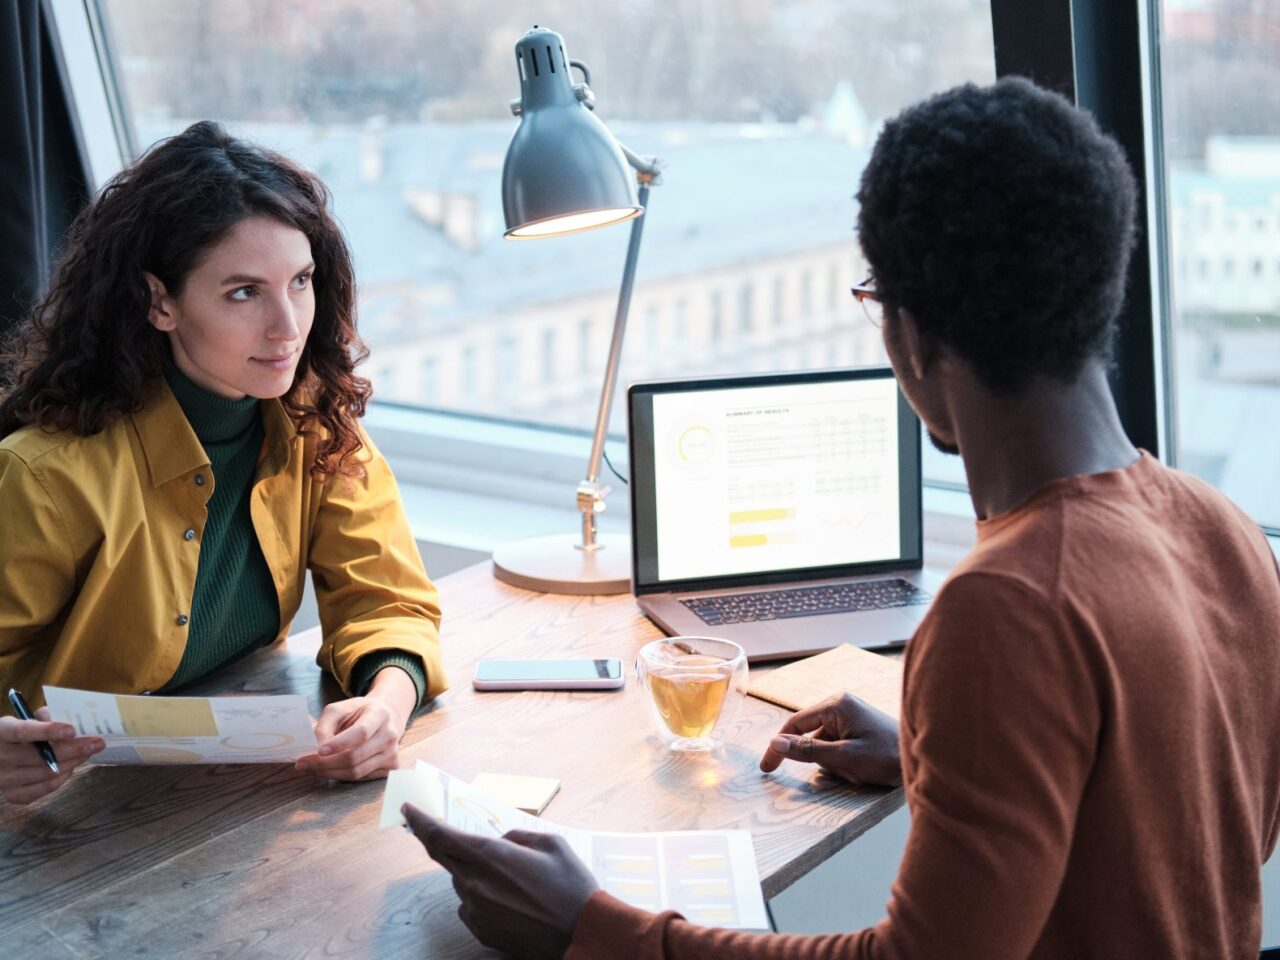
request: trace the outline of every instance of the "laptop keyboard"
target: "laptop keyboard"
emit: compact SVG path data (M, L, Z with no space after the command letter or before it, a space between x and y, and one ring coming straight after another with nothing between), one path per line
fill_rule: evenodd
M683 604L707 624L713 626L725 624L794 618L844 612L860 612L926 604L933 599L930 594L901 578L888 579L816 586L796 589L722 595L680 600Z

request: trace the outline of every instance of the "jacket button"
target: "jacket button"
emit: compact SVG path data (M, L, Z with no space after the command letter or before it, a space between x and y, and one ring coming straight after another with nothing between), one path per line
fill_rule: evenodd
M195 539L196 535L195 530L189 528L184 532L183 536L186 541L191 541Z
M188 624L189 620L188 616L184 614L177 616L176 621L177 625L184 626Z
M203 486L206 482L206 477L202 474L198 474L194 477L194 481L197 486Z

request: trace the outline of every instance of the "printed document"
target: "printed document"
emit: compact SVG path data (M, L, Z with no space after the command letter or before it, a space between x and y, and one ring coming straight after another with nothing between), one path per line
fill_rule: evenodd
M298 695L198 697L129 696L47 686L43 690L53 720L72 724L82 736L100 736L107 748L91 757L89 762L114 765L288 763L315 752L317 743L304 697Z
M509 830L518 829L562 835L605 891L629 904L652 911L676 910L692 923L753 930L769 929L750 831L702 831L635 833L598 832L559 826L510 807L467 783L419 760L415 768L390 772L385 792L380 827L403 825L400 806L408 801L456 828L487 836L500 836Z

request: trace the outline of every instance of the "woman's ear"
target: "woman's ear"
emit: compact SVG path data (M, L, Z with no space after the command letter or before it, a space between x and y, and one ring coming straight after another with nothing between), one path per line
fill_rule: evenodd
M170 331L176 328L174 301L169 295L163 283L152 273L144 271L144 276L150 292L150 303L148 311L148 322L159 331Z

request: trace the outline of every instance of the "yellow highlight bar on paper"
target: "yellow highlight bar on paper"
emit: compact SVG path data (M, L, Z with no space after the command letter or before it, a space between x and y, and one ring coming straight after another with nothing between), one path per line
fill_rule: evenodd
M768 537L763 534L752 534L750 535L740 535L730 537L730 549L762 546L768 543Z
M134 737L215 737L219 735L210 700L202 698L116 697L116 704L126 735Z
M729 515L729 524L737 524L781 520L793 516L793 510L785 508L765 508L760 509L737 511L731 511Z
M655 881L610 879L607 883L607 890L616 895L630 897L653 897L656 891Z
M704 907L692 906L687 906L681 909L694 921L705 925L727 924L733 922L734 918L732 909L727 906Z
M732 892L728 882L723 880L692 881L687 879L685 882L688 887L687 892L694 896L729 896Z
M687 861L688 867L692 870L701 872L714 870L724 873L728 873L728 864L725 857L720 854L693 854L688 856Z
M650 856L605 855L604 859L609 863L609 869L614 872L630 874L654 874L657 869L656 861Z

